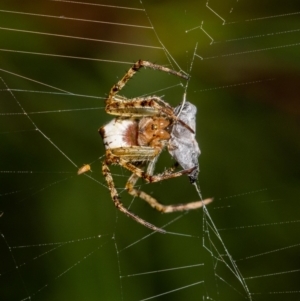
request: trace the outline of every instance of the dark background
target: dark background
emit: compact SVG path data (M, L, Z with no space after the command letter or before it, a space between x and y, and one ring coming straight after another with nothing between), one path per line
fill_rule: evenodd
M0 219L1 241L0 300L22 300L30 297L34 300L142 300L152 297L159 300L191 300L209 297L215 300L246 300L247 292L236 276L230 256L234 260L254 300L299 300L299 294L299 113L299 86L300 8L294 0L274 5L273 1L241 3L232 1L210 1L209 5L225 22L205 6L206 1L144 1L143 6L137 1L129 4L137 10L50 1L2 1L0 7L0 76L4 82L0 81L0 178L0 210L4 213ZM97 129L111 119L104 111L104 100L109 90L137 59L143 59L171 67L157 36L182 69L192 75L187 90L187 99L197 105L197 136L201 149L199 182L203 197L215 197L214 203L208 206L209 215L203 215L201 210L184 214L163 215L154 211L141 201L127 196L122 189L129 174L118 166L112 169L123 202L142 218L173 233L165 235L153 234L115 210L101 172L101 158L105 151ZM179 83L186 84L178 78L152 70L142 70L121 93L129 97L151 94L162 96L174 107L182 100L184 90ZM192 201L199 198L186 177L149 185L139 182L143 189L166 204ZM91 162L93 180L76 174L79 167ZM158 165L158 172L173 163L168 154L164 153ZM184 31L201 26L202 20L205 31L213 38L215 43L199 28L186 33ZM125 6L121 1L109 1L108 5ZM114 25L110 22L137 25L141 27ZM30 120L23 114L22 107L29 114ZM146 275L127 277L146 271ZM149 272L186 267L163 272ZM149 17L155 30L150 28ZM13 97L6 89L12 89ZM197 44L196 56L192 57Z

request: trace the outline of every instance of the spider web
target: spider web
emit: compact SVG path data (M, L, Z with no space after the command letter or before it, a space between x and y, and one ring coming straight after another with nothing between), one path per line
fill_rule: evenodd
M87 3L72 1L2 2L0 6L1 53L0 78L1 191L0 206L1 241L0 292L1 300L84 300L170 300L266 300L299 299L299 190L299 105L298 96L300 29L299 19L300 7L291 0L274 6L272 2L211 1L167 1L157 4L146 1L131 2L129 7L118 1L106 1ZM199 184L204 198L214 196L214 202L201 211L164 215L150 209L147 204L126 194L124 187L129 174L118 166L112 169L117 188L125 205L141 217L167 231L165 235L151 232L115 210L101 172L101 162L104 151L97 129L112 118L104 112L104 100L109 90L137 59L143 59L190 73L192 77L188 84L175 77L152 70L143 70L121 91L127 98L143 95L158 95L174 106L181 102L186 91L188 100L197 105L197 136L201 147ZM184 176L177 179L148 185L140 181L137 186L166 204L187 202L199 199L199 194ZM174 163L165 152L158 161L158 172ZM90 164L92 171L78 177L77 170L84 164Z

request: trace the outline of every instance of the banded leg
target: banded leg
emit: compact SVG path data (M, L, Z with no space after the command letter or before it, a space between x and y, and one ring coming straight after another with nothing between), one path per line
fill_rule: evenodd
M160 98L156 96L143 97L130 99L124 99L123 97L115 96L116 97L107 99L106 103L106 107L105 109L107 113L112 115L126 117L132 117L157 116L163 114L173 119L178 119L173 110L172 107L165 102Z
M151 207L163 213L169 213L179 211L185 211L197 209L203 207L203 205L207 205L213 201L213 200L214 199L210 198L203 200L184 204L164 205L160 203L154 198L148 194L140 190L135 189L134 186L138 179L138 175L134 174L132 174L132 175L127 182L126 187L126 189L130 195L141 198L142 199L148 203Z
M126 160L122 158L116 158L117 161L118 159L118 164L119 164L127 169L139 177L144 179L148 182L150 183L157 182L164 180L181 176L185 174L188 174L192 172L197 166L194 167L190 169L178 171L179 172L173 172L174 168L168 169L164 172L160 174L155 175L149 174L140 168L134 165ZM111 159L113 163L114 158L109 158Z
M117 191L114 184L112 176L107 163L106 161L103 161L102 170L104 176L108 185L112 199L116 208L125 214L129 217L130 217L137 222L150 229L154 231L156 231L160 233L166 233L166 231L157 227L152 224L147 222L141 218L134 214L124 207L124 206L121 201Z
M135 74L140 68L144 67L148 67L155 70L159 70L176 76L181 77L187 80L189 79L189 75L181 73L163 66L155 64L152 63L147 61L139 60L130 68L120 81L113 86L110 91L108 99L109 100L121 90L126 84Z

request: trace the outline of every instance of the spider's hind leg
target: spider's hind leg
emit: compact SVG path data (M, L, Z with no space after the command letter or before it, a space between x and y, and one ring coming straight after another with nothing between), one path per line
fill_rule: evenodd
M138 197L145 201L153 208L160 212L165 213L169 213L179 211L184 211L196 209L200 208L204 205L205 205L209 204L212 200L211 198L194 202L192 202L184 204L164 205L160 203L154 198L148 194L143 191L139 190L135 188L134 187L139 177L139 176L133 173L128 180L125 187L129 194L135 197Z
M129 217L133 218L132 219L146 227L150 228L151 230L156 231L162 233L166 233L166 231L155 226L150 223L147 222L141 218L134 214L124 207L123 203L121 201L117 191L115 187L114 183L109 167L108 168L109 163L104 160L103 163L102 167L102 171L109 188L111 196L112 199L116 208L125 214Z

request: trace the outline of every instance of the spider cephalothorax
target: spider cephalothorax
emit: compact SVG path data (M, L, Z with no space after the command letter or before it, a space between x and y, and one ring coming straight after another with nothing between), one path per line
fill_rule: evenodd
M112 87L106 102L106 112L117 117L99 129L106 149L106 157L103 163L102 171L107 182L115 206L121 211L143 225L153 230L164 233L165 231L145 221L125 208L121 202L109 168L109 164L119 164L133 173L125 185L128 193L134 196L139 197L147 202L154 208L162 212L174 212L200 208L205 204L211 203L212 199L208 199L184 204L168 205L162 205L156 199L144 192L133 188L139 177L151 183L180 176L187 173L192 184L197 180L199 170L198 159L200 152L195 136L195 125L196 107L187 101L174 108L157 96L141 97L130 99L117 95L131 77L142 67L149 67L156 70L160 70L183 78L188 79L187 75L162 66L139 60L129 70L119 82ZM155 165L158 157L165 147L183 170L175 172L175 167L171 167L160 174L154 174Z

